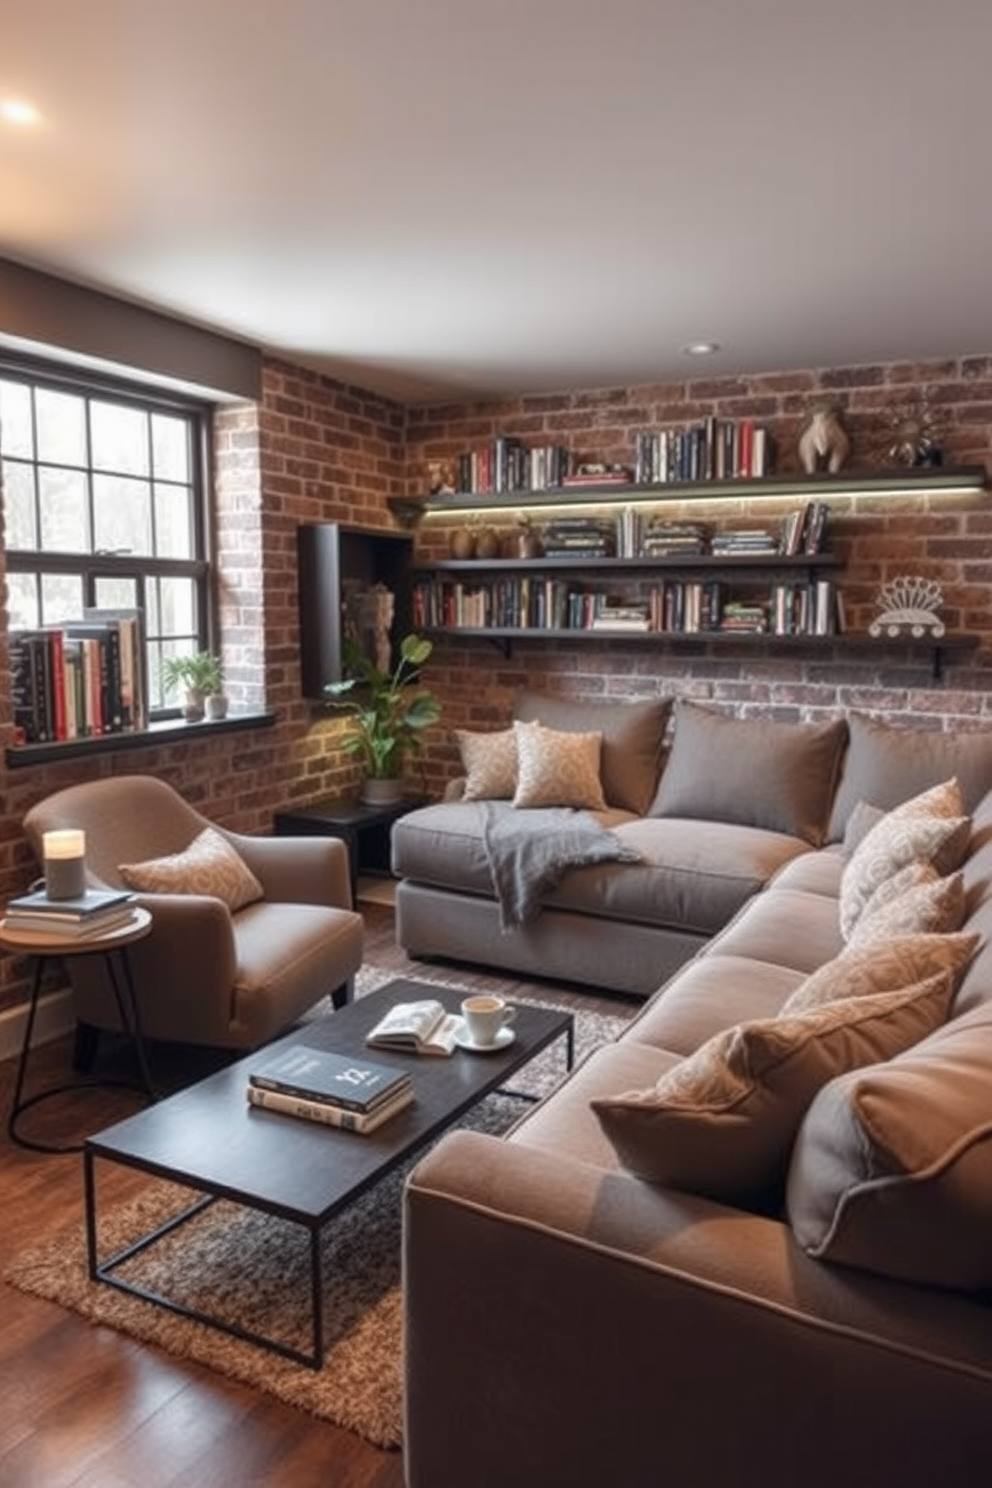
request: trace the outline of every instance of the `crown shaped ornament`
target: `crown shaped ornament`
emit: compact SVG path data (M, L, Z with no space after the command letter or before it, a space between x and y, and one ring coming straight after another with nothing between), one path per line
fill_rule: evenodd
M918 638L927 635L940 638L945 632L945 627L937 613L943 601L942 589L936 581L912 576L899 576L884 584L880 590L875 603L880 612L869 628L869 634L876 637L885 634L891 637L906 633Z

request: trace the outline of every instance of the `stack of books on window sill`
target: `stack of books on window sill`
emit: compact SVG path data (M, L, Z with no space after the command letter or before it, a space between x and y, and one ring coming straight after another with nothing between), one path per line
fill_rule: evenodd
M66 943L90 939L131 924L135 919L134 895L127 891L89 889L81 896L65 899L50 899L42 888L9 901L2 922L2 931L44 939L48 937Z
M296 1043L250 1073L246 1092L249 1105L359 1133L369 1134L414 1101L413 1083L408 1072L393 1067Z

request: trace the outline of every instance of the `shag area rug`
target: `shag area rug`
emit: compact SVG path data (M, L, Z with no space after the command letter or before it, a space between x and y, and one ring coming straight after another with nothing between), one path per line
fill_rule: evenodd
M3 1276L20 1289L52 1300L97 1322L191 1359L353 1431L383 1449L401 1444L402 1311L399 1278L403 1170L390 1174L328 1226L323 1239L325 1366L317 1372L88 1278L83 1222L19 1256ZM129 1279L305 1351L310 1343L308 1247L301 1227L221 1201L120 1269ZM100 1257L114 1254L184 1206L192 1196L177 1185L153 1181L139 1200L100 1212ZM576 1010L576 1058L616 1035L631 1016L620 1007L615 1015ZM552 1046L515 1077L514 1088L544 1095L562 1078L562 1054ZM462 1124L495 1133L505 1130L522 1114L519 1101L492 1094ZM355 992L361 996L392 977L367 969L360 972ZM434 982L456 987L458 983L434 976ZM556 1005L552 994L542 1005Z

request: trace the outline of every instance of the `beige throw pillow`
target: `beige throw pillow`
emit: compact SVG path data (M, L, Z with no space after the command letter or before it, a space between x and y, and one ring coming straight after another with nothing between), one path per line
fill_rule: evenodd
M847 863L842 876L840 892L840 926L843 937L849 939L868 901L881 884L915 860L934 862L942 872L958 866L967 842L970 824L964 813L956 781L951 780L920 795L887 813L863 838Z
M876 945L896 936L923 934L949 934L960 929L964 921L966 907L964 883L961 873L911 883L907 870L903 870L873 893L862 913L848 941L850 947Z
M887 939L883 942L850 947L810 975L790 996L780 1010L779 1017L788 1018L811 1010L831 1001L899 990L941 972L946 972L956 979L974 954L981 940L979 934L962 932L955 934L912 934Z
M653 1089L593 1100L592 1105L622 1164L642 1179L732 1202L759 1202L784 1180L794 1137L814 1095L829 1081L847 1071L888 1059L919 1041L942 1022L947 1012L953 979L945 972L898 991L840 1000L793 1017L755 1021L723 1031L666 1074Z
M514 728L493 732L453 731L460 753L465 779L462 795L463 800L498 799L511 799L515 793L517 781L517 748Z
M119 871L126 885L133 890L154 893L184 893L211 896L223 900L233 912L263 897L264 893L262 886L237 852L219 832L209 827L202 831L184 851L140 863L119 865Z
M514 807L538 807L561 806L598 810L606 809L600 778L601 734L558 732L533 723L516 722L514 726L517 748L518 774L513 803Z

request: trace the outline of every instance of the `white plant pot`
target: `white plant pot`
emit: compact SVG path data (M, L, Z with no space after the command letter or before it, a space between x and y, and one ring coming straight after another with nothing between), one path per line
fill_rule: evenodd
M209 694L205 700L206 719L214 721L226 718L229 710L229 697L224 694Z

